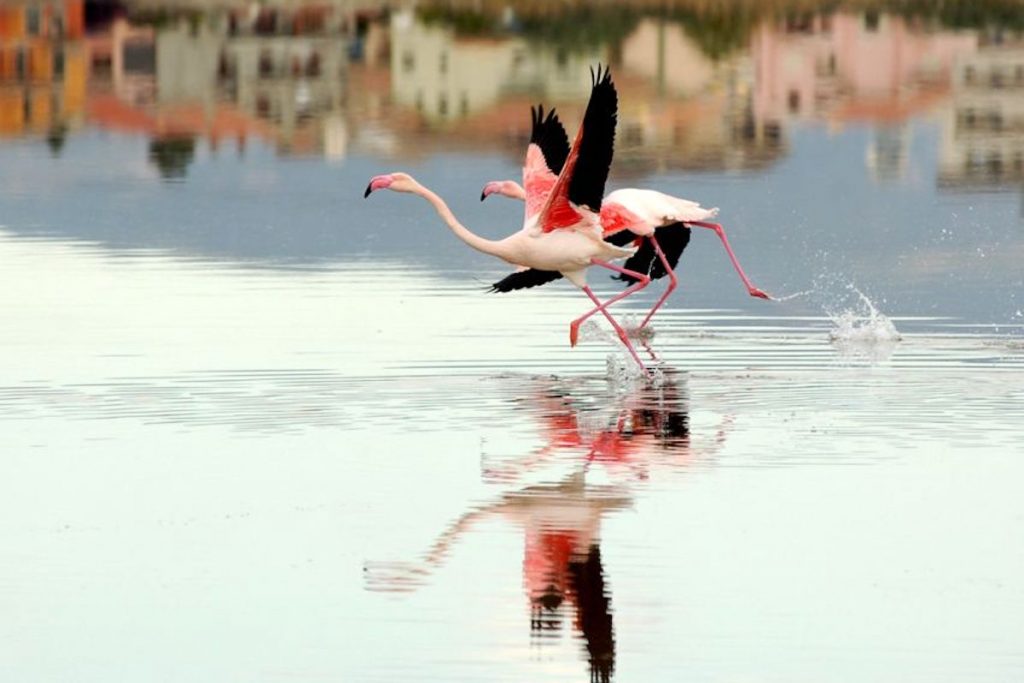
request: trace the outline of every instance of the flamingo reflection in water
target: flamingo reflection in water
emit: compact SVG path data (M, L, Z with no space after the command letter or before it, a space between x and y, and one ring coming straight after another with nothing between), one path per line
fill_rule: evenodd
M367 562L365 574L369 590L393 592L412 591L425 584L433 572L442 567L455 544L479 523L501 516L524 529L523 583L530 607L530 631L540 645L560 632L566 613L585 644L592 681L610 681L615 667L615 642L610 593L602 563L600 528L605 515L632 507L637 486L649 478L652 466L663 460L674 467L713 457L724 444L731 416L724 416L713 438L695 444L690 433L689 406L684 380L669 372L662 387L644 386L610 401L602 394L599 406L591 405L595 392L585 381L538 380L519 400L541 419L540 434L545 444L521 458L484 458L483 477L509 484L547 465L568 466L570 471L554 481L525 486L468 511L452 522L416 562ZM605 469L613 483L600 485L587 482L587 474L597 464Z

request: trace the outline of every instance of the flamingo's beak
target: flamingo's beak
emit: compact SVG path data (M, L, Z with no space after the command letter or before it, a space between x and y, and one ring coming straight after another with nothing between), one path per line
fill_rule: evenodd
M481 195L480 200L483 201L491 194L498 192L500 189L500 183L496 181L492 181L487 183L483 188Z
M393 178L389 175L379 175L381 176L376 176L371 179L364 193L364 198L366 198L373 192L380 189L384 189L390 186L393 182Z

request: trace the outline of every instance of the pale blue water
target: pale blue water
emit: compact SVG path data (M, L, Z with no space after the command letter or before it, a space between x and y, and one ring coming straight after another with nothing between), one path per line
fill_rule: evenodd
M344 158L288 157L257 138L239 150L199 138L184 175L167 181L148 159L149 140L81 120L56 158L39 135L0 141L0 538L0 678L21 681L537 680L870 681L1013 681L1024 673L1024 552L1019 541L1024 363L1020 186L949 187L939 182L945 101L900 123L907 149L897 175L876 174L865 160L882 127L862 121L836 128L813 118L787 120L779 158L754 171L650 169L611 176L610 187L647 186L722 207L721 219L752 281L785 301L765 302L747 297L713 234L695 233L680 265L681 287L657 318L643 353L660 371L654 387L638 380L604 326L588 326L577 349L568 347L568 322L586 309L583 296L564 283L505 296L484 293L508 268L460 245L419 199L383 193L361 198L369 176L402 168L440 192L466 224L491 237L517 229L521 209L508 199L478 200L484 180L517 176L519 160L506 144L445 150L450 123L404 128L414 108L395 105L370 128L356 90L338 111L350 129ZM635 322L661 291L659 283L618 310ZM404 141L393 154L377 151L385 123ZM601 295L618 289L602 276L592 278Z

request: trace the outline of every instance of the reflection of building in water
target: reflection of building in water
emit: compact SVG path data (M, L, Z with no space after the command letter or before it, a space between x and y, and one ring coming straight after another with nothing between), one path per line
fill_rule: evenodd
M0 136L19 135L31 132L48 133L48 139L54 150L59 150L67 127L79 122L85 99L87 72L85 50L82 40L84 29L83 0L39 0L32 2L17 2L0 4Z
M909 152L911 133L910 126L905 122L897 123L881 123L873 129L873 133L866 156L866 164L877 179L882 180L896 179L902 176L906 169L906 163Z
M590 84L589 67L606 60L605 49L595 49L580 53L569 53L564 50L540 48L519 37L460 38L456 36L454 29L438 25L429 25L417 19L410 10L393 14L391 26L392 95L397 103L414 108L429 121L442 121L465 117L498 105L510 96L525 95L544 97L554 93L574 100L589 97Z
M211 109L226 100L240 112L273 126L273 135L282 150L290 152L344 154L345 127L340 115L348 43L337 35L337 23L319 15L307 16L302 27L310 33L298 32L299 18L281 26L275 22L264 28L258 14L247 27L232 14L227 20L195 29L183 23L158 35L158 89L160 102L192 101ZM268 33L269 27L285 29L288 33Z
M745 55L717 61L708 57L678 22L648 19L642 21L621 45L621 75L618 79L621 107L617 159L626 164L643 168L753 169L768 165L783 153L783 145L777 126L760 124L754 119L751 99L753 76L750 59Z
M128 105L144 105L152 102L155 96L155 38L153 29L149 27L134 27L122 19L117 19L105 30L89 36L88 41L90 64L90 98L97 93L111 94Z
M1019 188L1024 178L1024 42L982 45L977 52L959 60L954 73L952 104L947 110L943 126L938 184L943 187L972 189L985 188Z
M337 157L345 153L347 133L341 110L352 16L344 3L320 3L315 6L277 5L246 6L240 10L227 9L183 18L156 29L130 26L124 19L115 20L107 31L90 38L96 81L90 101L90 118L102 126L145 133L156 139L208 137L214 146L224 139L235 140L243 147L247 138L257 136L271 141L287 153L322 153Z
M905 168L910 128L901 124L912 116L936 107L949 96L949 74L958 58L975 50L976 40L973 35L927 29L896 16L869 11L861 14L800 15L778 22L766 22L755 34L752 47L756 75L754 117L766 125L782 125L787 119L823 119L835 124L860 121L881 124L866 154L869 167L882 178L900 175Z
M391 24L391 70L394 102L418 113L432 127L431 137L446 147L505 146L518 154L529 133L529 106L540 102L557 107L572 134L590 94L589 67L615 56L613 72L620 99L616 173L645 172L653 168L753 168L769 163L782 153L777 131L754 126L751 104L751 73L748 60L738 59L717 64L705 57L677 23L644 20L621 44L569 50L537 44L513 33L463 38L452 28L426 23L410 12L394 13ZM419 134L418 126L408 133Z

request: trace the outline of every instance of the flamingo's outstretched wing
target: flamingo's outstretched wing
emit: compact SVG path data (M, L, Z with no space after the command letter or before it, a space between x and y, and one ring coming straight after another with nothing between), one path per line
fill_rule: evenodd
M608 69L603 70L600 66L593 76L592 92L583 120L560 174L538 217L540 229L545 232L577 225L583 218L582 209L597 213L600 209L607 177L613 154L615 130L617 119L617 94Z
M569 153L569 144L567 135L553 108L545 118L543 106L531 107L532 128L530 141L523 170L523 184L526 195L526 216L527 220L539 213L552 189Z
M562 274L556 271L549 271L530 268L515 272L492 285L489 291L495 293L505 293L517 290L535 287L562 278Z

